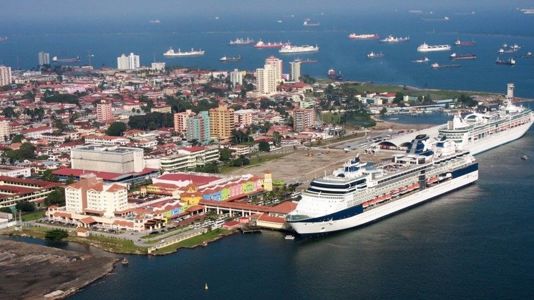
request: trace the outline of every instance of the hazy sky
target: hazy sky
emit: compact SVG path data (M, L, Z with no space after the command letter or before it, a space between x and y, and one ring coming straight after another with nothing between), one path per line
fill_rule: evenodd
M534 6L534 0L390 0L374 0L370 1L354 0L199 0L195 1L187 0L0 0L0 16L4 21L9 20L25 21L30 20L61 20L62 18L73 19L79 18L84 19L141 18L158 18L188 16L248 15L265 14L285 14L318 12L333 13L375 13L387 11L414 9L433 10L486 10L490 9L524 7Z

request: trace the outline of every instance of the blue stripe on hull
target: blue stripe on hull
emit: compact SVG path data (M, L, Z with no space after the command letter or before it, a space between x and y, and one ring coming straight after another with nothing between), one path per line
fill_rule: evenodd
M453 178L457 178L470 173L478 170L478 163L475 163L461 169L455 170L452 172L452 176Z
M290 223L308 222L313 223L317 222L334 221L349 218L354 216L363 212L363 208L362 205L359 205L346 209L327 215L319 217L314 218L295 221L289 222Z

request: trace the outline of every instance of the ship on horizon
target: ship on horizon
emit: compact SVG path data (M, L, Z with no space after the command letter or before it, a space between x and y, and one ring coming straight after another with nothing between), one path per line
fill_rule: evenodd
M379 39L379 35L377 34L360 34L352 33L348 35L348 38L354 40L372 40Z
M248 37L246 38L236 38L235 40L231 40L229 43L229 45L238 45L236 46L243 45L249 45L254 43L255 41L253 40Z
M242 59L240 55L237 56L224 56L219 59L219 61L223 63L236 62Z
M308 27L315 27L320 26L320 23L319 22L315 22L308 18L304 20L303 25L303 26Z
M451 46L447 44L439 45L430 45L425 42L424 43L417 47L417 51L420 52L434 52L445 51L449 51L451 50Z
M262 49L282 48L283 46L288 44L289 43L275 42L264 42L261 40L259 40L254 46L255 48Z
M279 53L284 54L300 54L318 52L320 48L316 45L317 46L306 45L296 46L289 44L287 44L282 47L279 51Z
M450 141L430 142L429 137L425 135L417 135L405 154L396 154L389 160L376 164L361 161L357 156L329 175L312 180L307 189L302 193L302 197L294 211L289 213L286 220L293 230L301 235L327 233L354 228L367 224L473 183L478 180L478 164L473 156L466 151L457 150L455 144Z
M178 49L178 51L176 51L172 48L168 49L163 55L166 57L186 57L203 56L205 53L205 51L200 49L198 50L196 50L192 48L191 49L190 51L181 51L181 49Z
M61 58L57 56L53 56L52 58L52 62L59 63L75 63L80 61L80 57L79 56L73 57Z
M380 42L385 43L395 44L396 43L406 42L410 40L410 37L398 37L391 35L389 35L385 38L380 40Z

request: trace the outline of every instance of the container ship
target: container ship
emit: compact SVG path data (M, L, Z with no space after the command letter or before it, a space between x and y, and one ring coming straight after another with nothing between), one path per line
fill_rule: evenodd
M257 42L254 47L257 48L261 49L266 48L282 48L287 43L277 42L264 42L261 40Z
M349 34L348 38L354 40L372 40L379 39L379 35L375 34L360 34L352 33L350 34Z
M477 56L475 54L471 54L467 53L468 54L461 54L453 53L449 56L451 60L473 60L477 59Z
M405 42L409 41L411 39L408 37L396 37L392 35L390 35L385 38L380 40L380 42L385 43L389 43L391 44Z
M507 96L505 100L498 110L481 113L474 112L462 117L457 115L439 130L438 140L450 140L456 143L459 149L470 151L471 154L476 155L483 152L520 138L528 131L534 121L534 114L530 109L518 106L512 104L514 85L509 83Z
M412 141L411 146L405 153L394 155L391 160L375 165L368 162L361 162L358 157L344 164L342 168L335 171L330 175L312 180L307 190L303 192L302 197L295 210L288 214L286 221L300 235L328 233L361 226L406 209L465 186L476 181L478 177L478 164L470 152L457 150L455 144L450 141L443 141L431 143L427 135L419 135Z
M424 43L417 47L417 51L420 52L432 52L445 51L449 51L451 50L451 46L447 44L439 45L430 45L426 43Z
M249 45L254 43L255 42L254 40L247 37L248 38L236 38L235 40L231 40L229 43L229 45L238 45L236 46L243 45Z
M201 56L205 54L205 51L200 49L198 50L194 50L193 48L189 51L181 51L179 48L178 51L173 51L175 50L171 48L163 54L166 57L184 57Z
M284 54L298 54L307 53L318 52L320 48L316 45L317 46L305 45L299 46L295 46L288 44L282 47L279 51L279 53Z

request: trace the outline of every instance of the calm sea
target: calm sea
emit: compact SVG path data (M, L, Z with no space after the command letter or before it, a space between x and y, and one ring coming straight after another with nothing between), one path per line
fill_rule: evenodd
M230 70L236 68L251 70L261 66L266 57L278 54L276 49L259 50L249 46L229 46L228 41L242 36L269 41L290 41L295 44L317 44L320 48L320 53L303 55L280 55L285 61L286 73L289 60L297 58L311 58L319 63L303 65L303 73L325 78L328 69L334 68L343 74L344 79L413 85L423 87L504 92L506 82L516 82L518 96L534 97L534 58L521 58L529 51L534 51L534 17L523 15L513 9L503 11L481 10L472 15L456 11L444 11L424 18L449 17L450 21L423 20L423 16L402 11L376 14L367 12L315 15L257 16L221 17L217 20L212 16L161 19L161 24L150 24L147 19L90 22L85 21L73 22L66 20L59 22L20 22L0 27L0 35L7 35L10 40L0 45L0 63L22 68L33 68L37 63L37 53L44 50L60 57L80 57L83 63L88 63L88 54L93 54L92 61L93 66L116 66L116 57L123 53L133 52L141 55L141 63L148 66L151 61L164 61L171 65ZM479 58L475 61L463 61L460 68L432 70L429 64L418 64L411 62L426 55L416 52L416 47L423 42L434 44L451 44L458 38L477 42L475 47L453 48L456 53L475 53ZM385 45L375 41L350 41L346 37L350 32L388 34L412 37L409 42L396 45ZM521 45L521 49L515 56L519 62L513 67L496 65L497 51L504 43ZM170 47L185 50L198 47L207 51L204 57L165 59L162 54ZM450 52L426 54L433 63L448 64ZM242 61L231 64L221 64L218 59L224 55L241 56ZM319 27L302 27L304 17L312 17L314 21L321 22ZM386 56L382 59L369 60L365 55L371 51L381 51Z

